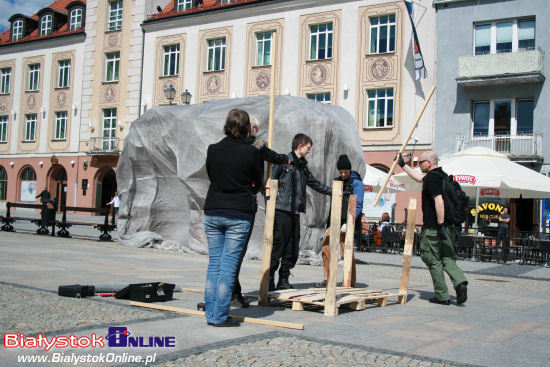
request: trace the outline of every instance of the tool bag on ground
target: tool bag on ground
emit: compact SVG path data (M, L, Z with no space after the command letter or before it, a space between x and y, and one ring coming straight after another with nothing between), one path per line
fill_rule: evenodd
M451 224L458 226L465 222L467 215L467 207L469 199L458 182L454 181L453 175L448 175L444 172L441 176L443 180L443 196L445 212L445 222Z
M90 285L84 285L86 286L75 284L77 285L67 285L58 287L58 295L60 296L78 298L83 298L89 296L94 296L95 291L95 287Z
M147 283L131 284L121 290L115 294L115 298L120 299L128 299L132 301L144 302L148 303L155 302L165 302L173 299L173 291L176 285L162 282L153 282L151 283Z

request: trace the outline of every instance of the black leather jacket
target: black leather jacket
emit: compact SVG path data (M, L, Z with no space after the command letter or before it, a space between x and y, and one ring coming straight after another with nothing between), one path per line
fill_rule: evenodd
M292 213L296 211L305 212L306 206L306 185L320 193L328 195L332 195L332 189L321 183L312 175L307 166L307 161L303 158L298 159L294 152L290 152L288 157L292 164L288 166L281 166L277 165L273 167L272 178L278 180L278 191L276 203L276 209ZM294 181L292 178L296 170L299 170L301 177L301 185L298 187L293 187ZM292 208L294 200L297 194L302 195L303 199L298 208Z

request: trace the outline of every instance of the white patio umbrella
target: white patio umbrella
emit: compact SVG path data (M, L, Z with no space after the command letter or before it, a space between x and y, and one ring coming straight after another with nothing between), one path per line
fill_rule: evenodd
M367 164L366 165L366 171L364 179L363 177L363 182L365 186L365 191L370 192L377 192L384 183L387 174L380 170ZM387 193L392 193L405 191L405 185L402 183L397 183L392 179L390 179L386 188Z
M474 147L454 154L439 164L446 173L454 176L454 180L458 182L467 195L476 197L476 209L479 205L479 196L488 196L510 198L550 198L550 178L543 175L510 160L504 155L488 148L482 147ZM405 185L406 191L421 191L422 185L412 179L404 172L393 176L394 182ZM476 211L475 228L477 228L478 216Z

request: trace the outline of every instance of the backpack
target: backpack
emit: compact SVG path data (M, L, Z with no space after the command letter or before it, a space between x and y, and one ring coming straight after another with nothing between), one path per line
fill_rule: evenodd
M460 225L466 220L467 214L467 208L469 200L468 196L465 193L460 186L458 182L454 181L453 175L448 175L444 173L444 175L440 175L443 180L443 188L442 188L445 212L445 222L455 225Z

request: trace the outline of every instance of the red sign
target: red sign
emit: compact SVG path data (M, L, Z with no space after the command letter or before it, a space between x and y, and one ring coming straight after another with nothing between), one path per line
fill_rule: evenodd
M475 184L476 180L475 176L467 175L453 175L454 182L455 181L461 183L467 183L473 185Z
M491 188L486 188L481 190L480 191L480 196L490 196L499 197L500 195L500 191L499 189Z

